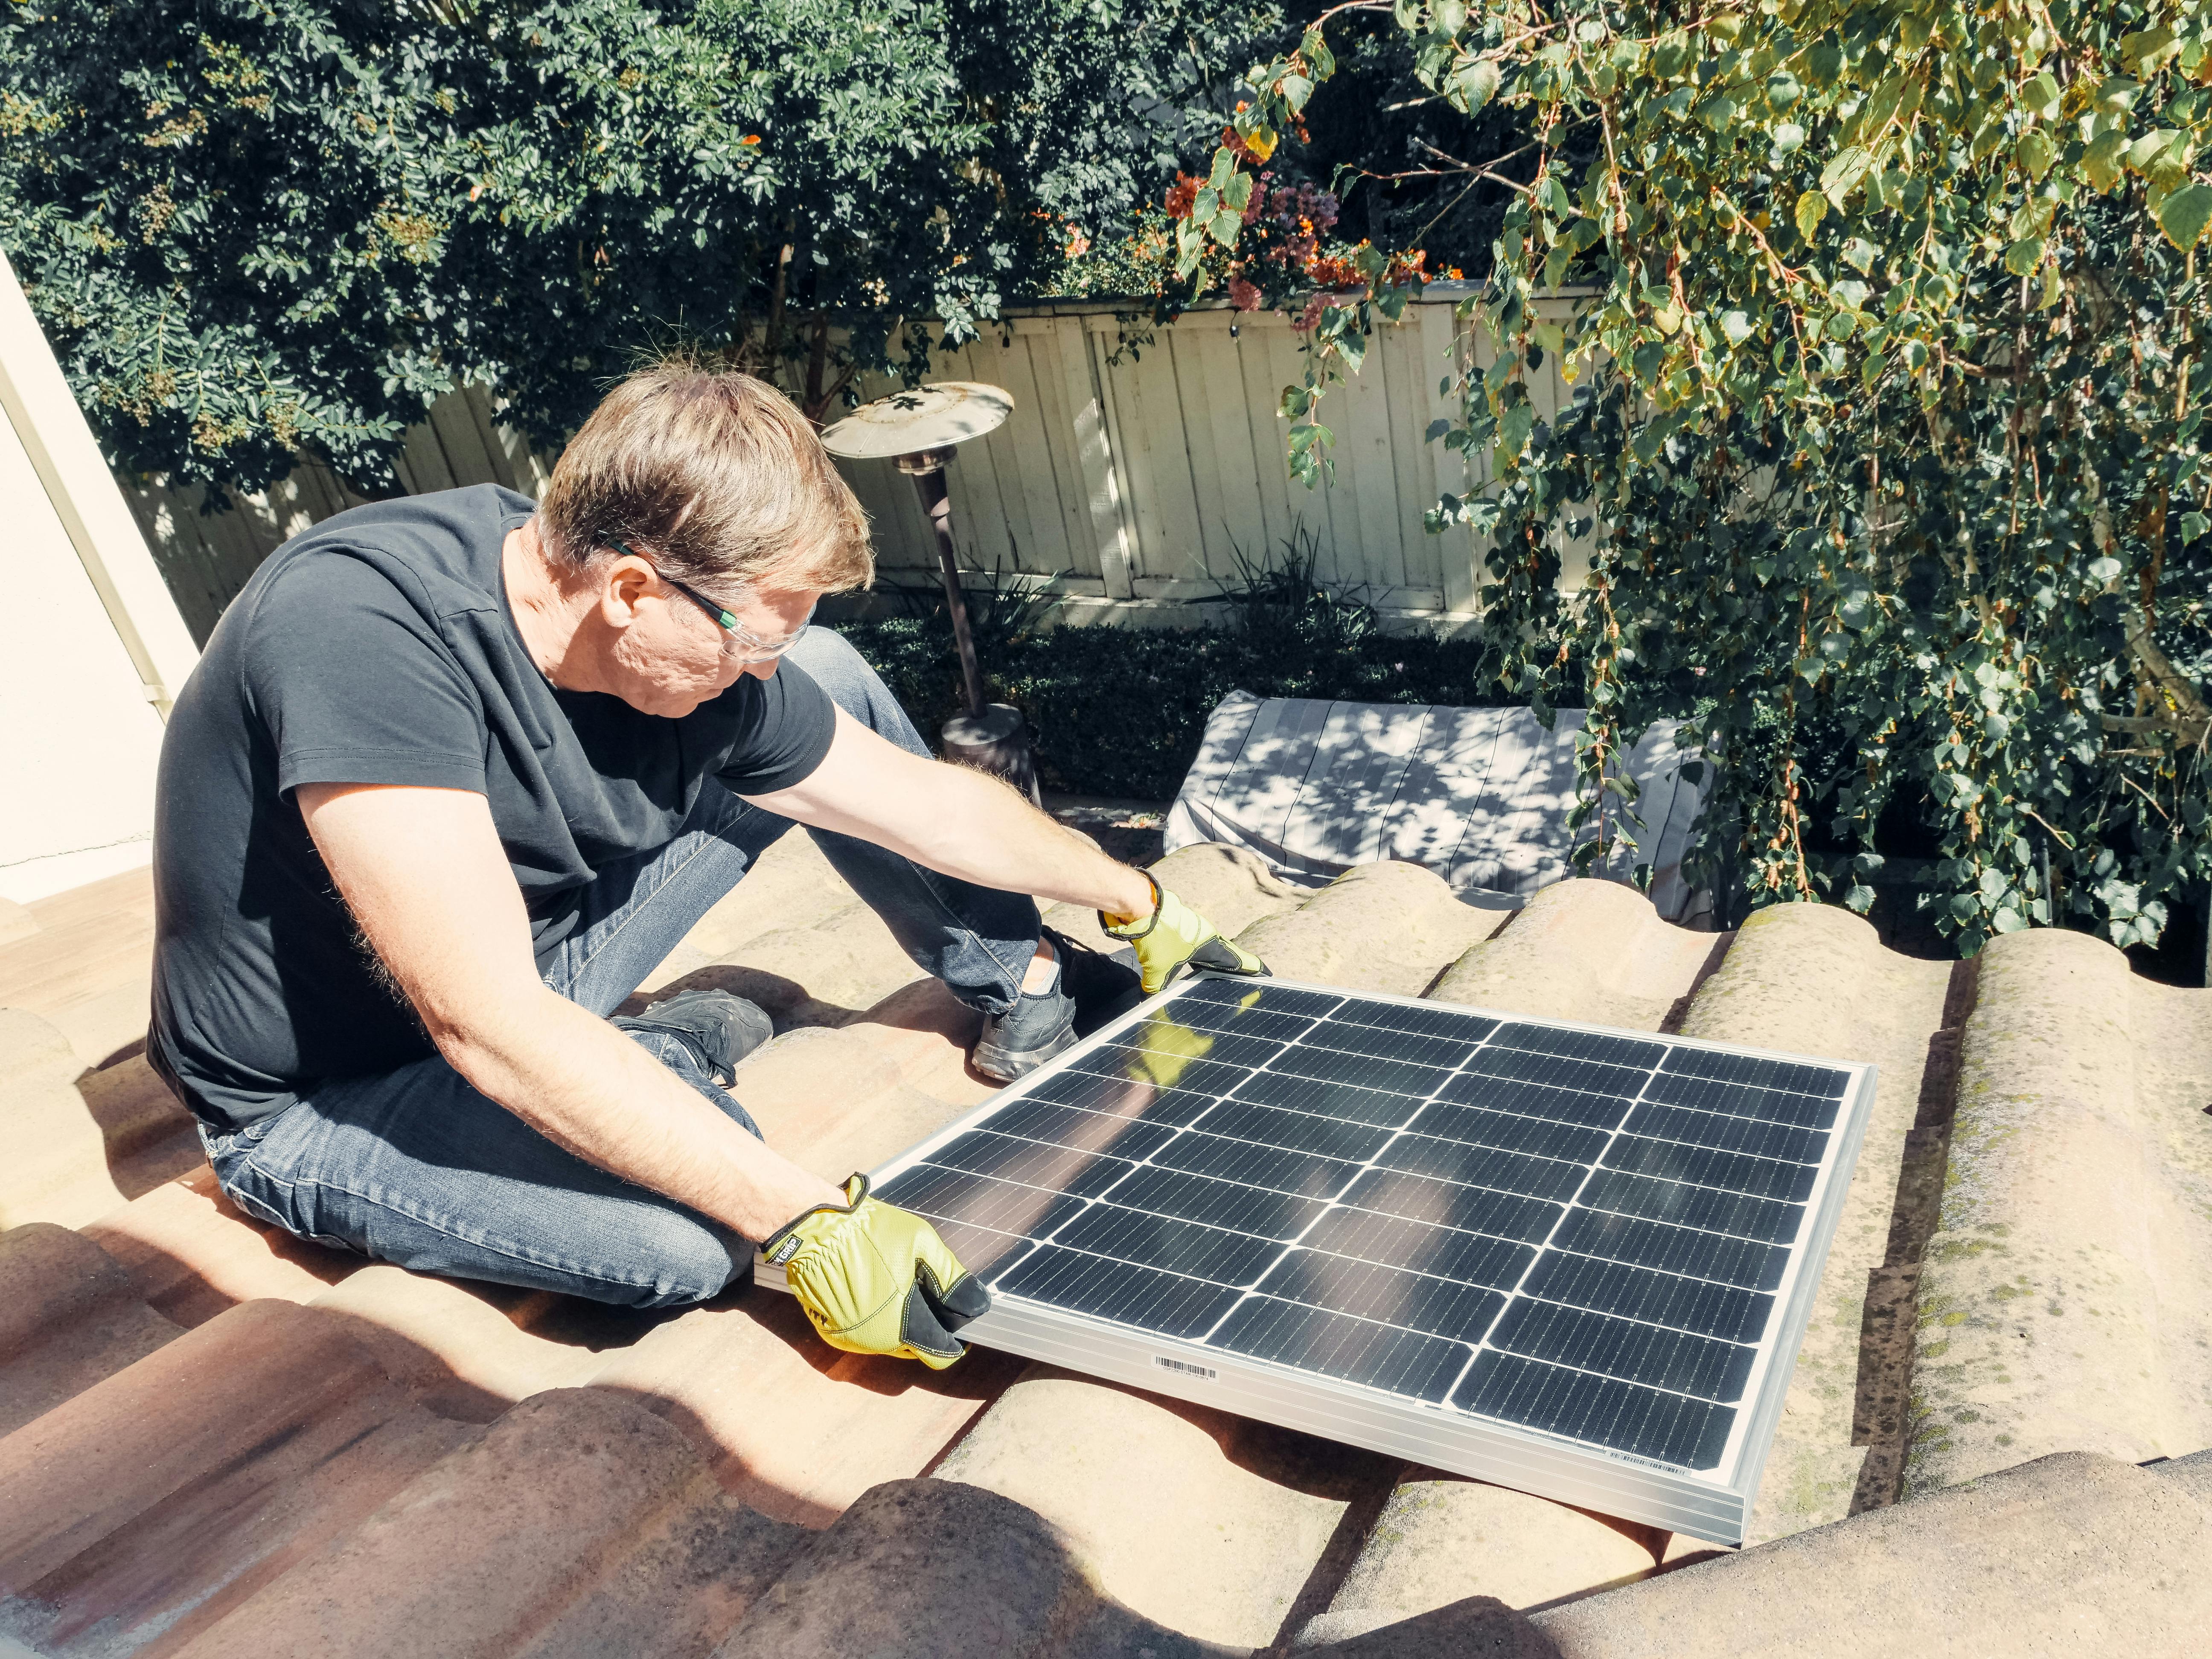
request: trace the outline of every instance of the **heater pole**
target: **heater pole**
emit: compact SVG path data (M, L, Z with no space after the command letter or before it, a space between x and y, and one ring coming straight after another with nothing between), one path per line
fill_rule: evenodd
M963 589L959 578L951 521L951 508L944 463L948 457L942 452L927 452L899 458L899 468L912 476L915 489L935 535L943 586L961 666L969 717L980 720L987 705Z

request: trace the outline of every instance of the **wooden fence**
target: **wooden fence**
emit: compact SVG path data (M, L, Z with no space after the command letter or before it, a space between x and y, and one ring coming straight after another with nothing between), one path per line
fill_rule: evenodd
M205 512L200 489L171 489L157 480L118 479L187 624L203 645L222 612L264 558L287 538L362 501L320 460L303 458L288 477L266 491L243 497L228 511ZM482 386L471 386L437 401L423 422L408 429L398 468L404 488L411 494L483 483L497 483L535 496L550 470L517 433L497 423L494 397Z
M1425 436L1431 422L1455 415L1456 401L1438 389L1460 353L1486 368L1489 343L1455 326L1452 307L1464 289L1438 284L1373 338L1363 371L1329 393L1321 418L1335 433L1334 482L1311 491L1287 476L1280 391L1302 379L1301 337L1283 317L1206 308L1131 343L1125 320L1099 304L1032 306L934 365L933 379L985 380L1012 392L1016 412L995 434L963 446L949 477L963 562L976 573L1024 573L1066 599L1063 620L1186 623L1205 615L1198 604L1239 577L1238 557L1261 563L1300 532L1312 538L1322 578L1368 599L1399 625L1454 629L1471 623L1480 570L1475 543L1464 532L1430 535L1422 517L1441 494L1478 487L1482 471ZM198 492L125 484L189 624L202 641L256 564L285 538L357 501L324 465L306 462L282 483L224 514L202 514ZM410 493L490 481L535 495L551 464L499 422L493 396L473 386L441 400L408 436L400 476ZM888 582L908 586L933 580L935 549L909 483L887 461L841 463L873 520L880 568ZM1552 415L1567 392L1549 365L1531 390L1540 415Z

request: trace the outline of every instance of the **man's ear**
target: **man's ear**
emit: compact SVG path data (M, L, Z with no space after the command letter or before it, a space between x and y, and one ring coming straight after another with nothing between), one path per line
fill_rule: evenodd
M653 592L659 581L651 566L636 556L624 555L615 559L599 572L598 604L604 621L611 628L625 629L635 620L640 603Z

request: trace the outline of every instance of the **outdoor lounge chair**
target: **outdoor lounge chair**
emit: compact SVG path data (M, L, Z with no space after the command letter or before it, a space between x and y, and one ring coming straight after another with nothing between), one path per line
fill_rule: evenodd
M1571 874L1571 848L1597 835L1594 820L1571 832L1579 711L1560 710L1547 732L1530 710L1267 699L1234 690L1209 715L1199 753L1174 802L1165 826L1165 850L1211 840L1248 848L1290 883L1318 887L1359 863L1390 859L1420 863L1443 877L1468 904L1516 908L1540 888ZM1626 882L1648 865L1650 896L1662 916L1679 923L1710 911L1710 896L1690 889L1680 869L1708 785L1686 780L1672 721L1651 730L1630 754L1627 770L1638 786L1637 848L1620 844L1593 873ZM1609 796L1606 807L1616 830L1623 803Z

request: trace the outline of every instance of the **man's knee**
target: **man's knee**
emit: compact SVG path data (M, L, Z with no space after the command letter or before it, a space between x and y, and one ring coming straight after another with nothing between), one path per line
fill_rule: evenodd
M620 1287L610 1284L605 1299L642 1308L685 1307L713 1298L744 1274L754 1250L752 1245L689 1211L672 1206L653 1208L649 1219L641 1218L633 1235L634 1273L623 1275L630 1283Z
M788 659L814 679L842 710L884 737L915 753L927 755L930 751L906 714L876 672L850 643L831 629L817 624L790 651Z

